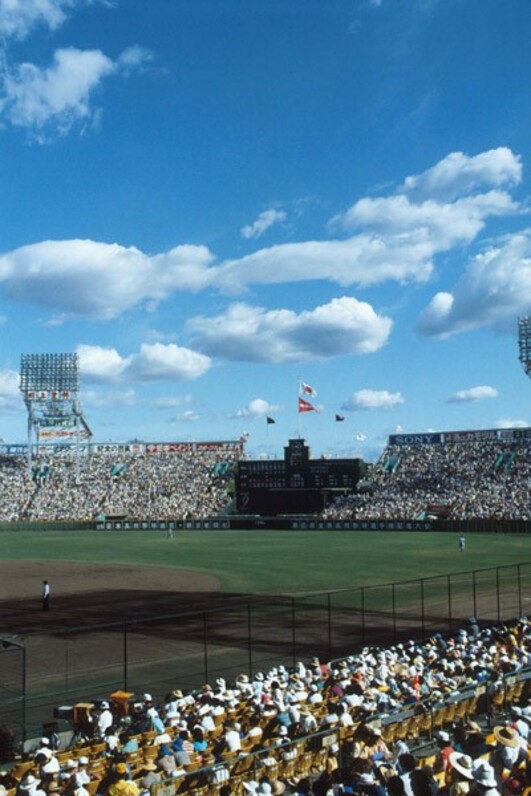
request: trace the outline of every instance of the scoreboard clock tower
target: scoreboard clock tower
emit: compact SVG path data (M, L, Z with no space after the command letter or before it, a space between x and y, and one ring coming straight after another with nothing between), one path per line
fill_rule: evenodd
M312 514L320 512L336 497L340 494L355 492L357 483L364 475L366 466L361 459L310 459L310 450L303 439L290 439L284 449L284 460L252 460L239 462L236 478L237 507L239 513L266 516L274 516L280 514Z

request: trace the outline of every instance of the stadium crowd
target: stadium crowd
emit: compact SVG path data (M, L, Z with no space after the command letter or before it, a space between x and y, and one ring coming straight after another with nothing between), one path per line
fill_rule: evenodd
M11 796L98 796L135 796L157 792L157 786L170 783L172 792L215 796L289 793L298 796L438 796L519 796L531 785L528 746L531 711L522 676L509 694L506 683L531 665L531 626L525 617L506 625L480 627L474 618L450 639L437 634L424 643L410 641L385 648L367 648L342 660L325 663L316 658L288 669L280 664L265 672L255 672L252 678L242 672L229 684L221 677L193 692L176 689L157 701L149 692L128 701L97 701L78 722L72 747L59 751L52 738L42 737L29 754L29 759L0 774L0 794ZM484 692L489 704L489 719L499 720L492 729L476 722L479 690ZM417 752L423 735L437 746L429 754Z
M238 451L225 450L221 451L200 450L186 453L161 452L138 455L95 453L78 458L73 454L42 454L35 458L29 473L27 460L20 456L5 456L0 461L0 520L14 521L19 520L71 521L92 519L101 516L115 516L131 518L181 519L207 517L219 514L229 501L228 485L232 476L231 469L239 455Z
M351 494L337 498L324 512L324 518L372 520L370 519L398 519L409 520L423 518L432 511L443 510L446 517L459 520L480 518L487 519L531 520L531 445L529 440L507 442L482 440L439 444L388 445L373 469L370 489L362 494Z
M53 449L34 458L30 472L23 456L0 456L0 521L72 521L89 520L101 516L131 519L199 519L219 515L230 503L229 489L235 462L243 455L240 449L167 452L162 451L143 454L94 453L77 458L74 453L57 454ZM372 469L372 475L363 492L346 494L335 499L322 513L325 519L402 520L424 519L431 514L457 520L480 519L531 520L531 444L529 438L518 441L472 440L437 444L389 445Z

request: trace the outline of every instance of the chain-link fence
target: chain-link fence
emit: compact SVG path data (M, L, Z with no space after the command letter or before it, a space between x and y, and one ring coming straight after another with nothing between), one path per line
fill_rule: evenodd
M507 566L355 589L293 596L264 596L241 602L227 599L227 603L208 610L152 617L118 623L65 630L60 633L0 638L0 725L15 726L19 737L36 735L58 708L109 695L117 689L139 694L147 690L162 695L173 688L193 688L220 677L229 681L242 671L251 675L281 663L288 666L317 655L325 661L355 652L362 647L388 645L405 638L424 639L436 632L450 633L474 615L480 623L497 623L526 613L531 597L531 563Z

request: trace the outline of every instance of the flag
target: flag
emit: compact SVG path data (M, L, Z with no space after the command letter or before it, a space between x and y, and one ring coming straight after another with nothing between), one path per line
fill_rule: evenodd
M403 429L401 425L399 424L397 424L396 427L396 433L398 434L403 432Z
M267 424L274 424L276 423L275 419L269 416L266 419Z
M357 441L362 442L366 440L368 438L363 433L359 432L355 435L356 442Z
M338 414L336 414L335 417L335 421L338 422L343 422L345 418L342 416Z
M298 412L303 413L313 411L318 411L315 406L314 406L309 402L304 399L299 397L298 402Z
M299 391L301 395L308 395L313 397L317 397L317 392L314 388L307 384L301 381L299 387Z

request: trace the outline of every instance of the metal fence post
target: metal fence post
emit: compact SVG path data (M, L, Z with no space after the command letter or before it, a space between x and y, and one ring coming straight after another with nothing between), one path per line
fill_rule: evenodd
M498 624L500 621L500 592L499 573L499 569L497 566L496 571L496 586L497 608L497 618Z
M251 604L247 602L247 614L248 636L248 665L249 677L252 677L252 629L251 608Z
M522 608L522 599L521 576L521 564L517 564L517 574L518 596L518 604L519 616L522 616L523 613Z
M361 589L361 611L362 633L362 644L365 648L365 589L363 586Z
M395 586L394 581L392 584L392 606L393 628L393 637L395 644L397 640L397 632L396 609Z
M332 657L332 623L331 600L331 594L329 591L327 594L327 604L328 626L328 658L331 659Z
M451 584L451 577L449 574L447 577L447 582L448 604L448 611L449 631L452 632L452 607Z
M208 613L204 610L203 617L204 641L204 682L207 683L209 678L208 677Z
M473 604L474 616L477 620L477 604L476 581L476 571L475 569L472 573L473 595Z
M124 621L123 634L123 690L127 692L128 690L128 627L127 620Z
M425 616L424 593L424 579L422 578L420 579L421 601L421 627L422 639L425 640Z
M292 606L292 662L293 668L295 668L296 662L296 622L295 620L296 618L295 599L293 596L291 600Z

